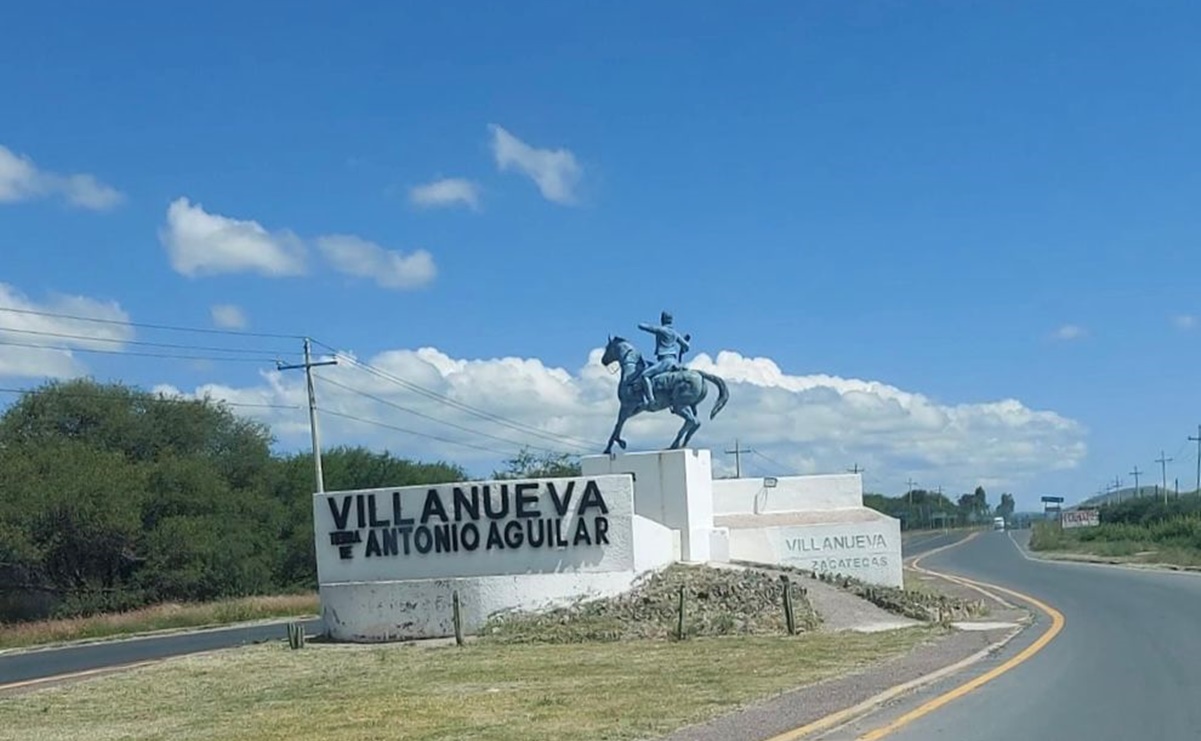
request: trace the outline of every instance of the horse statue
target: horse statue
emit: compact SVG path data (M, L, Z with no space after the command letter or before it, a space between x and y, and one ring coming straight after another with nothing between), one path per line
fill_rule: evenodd
M641 354L633 344L623 337L609 337L601 362L605 367L619 362L621 375L618 387L618 397L620 404L617 421L604 452L610 454L614 442L625 450L627 444L621 437L621 430L628 419L642 412L654 412L669 408L672 413L683 418L684 422L669 449L685 447L701 424L697 417L697 405L705 399L707 394L706 380L718 388L718 398L709 415L710 421L724 408L729 398L727 384L722 378L706 372L677 365L673 369L654 375L651 379L653 387L653 402L647 403L643 392L641 374L648 366Z

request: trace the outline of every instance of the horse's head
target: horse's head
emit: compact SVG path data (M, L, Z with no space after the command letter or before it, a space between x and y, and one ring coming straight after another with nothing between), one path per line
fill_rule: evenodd
M625 340L619 336L609 336L601 361L602 365L607 366L619 361L621 357L622 347Z
M626 338L619 335L614 337L609 337L609 341L604 345L604 354L600 356L600 365L612 365L622 361L633 347Z

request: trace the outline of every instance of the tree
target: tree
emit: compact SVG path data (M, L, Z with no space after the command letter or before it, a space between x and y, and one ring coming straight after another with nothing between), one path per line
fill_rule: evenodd
M568 454L547 452L540 455L534 453L528 447L524 447L515 457L505 460L505 469L493 472L493 479L548 478L581 476L581 465L576 457Z
M985 490L982 486L976 486L973 496L975 511L982 515L987 516L991 509L987 501L987 496Z
M1008 493L1002 493L1000 502L996 509L996 515L1007 518L1011 517L1015 509L1015 502L1013 496Z

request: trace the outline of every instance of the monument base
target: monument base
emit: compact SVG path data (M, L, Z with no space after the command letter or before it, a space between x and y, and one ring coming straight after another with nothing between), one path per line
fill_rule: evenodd
M713 559L712 544L721 542L720 537L713 539L713 485L710 450L705 449L678 449L673 450L586 456L580 460L583 476L595 476L611 474L631 474L634 481L634 513L680 532L681 560L702 563Z
M714 481L714 524L729 531L729 557L734 560L785 565L819 573L849 576L876 585L902 588L903 578L899 520L862 505L862 480L857 474L781 477L770 479L731 479Z
M459 593L461 624L464 634L476 634L493 614L514 610L539 610L565 605L577 599L612 596L629 589L635 577L634 572L533 574L441 579L326 584L319 587L324 622L331 638L340 641L367 643L446 637L454 636L453 593Z

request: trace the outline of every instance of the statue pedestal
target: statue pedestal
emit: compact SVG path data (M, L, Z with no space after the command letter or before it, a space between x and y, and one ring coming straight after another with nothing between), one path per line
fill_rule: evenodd
M703 562L714 560L714 546L719 552L724 539L721 533L715 532L713 518L713 488L710 451L706 449L680 449L664 451L585 456L581 459L582 475L587 476L628 473L634 477L634 513L680 532L681 561Z

